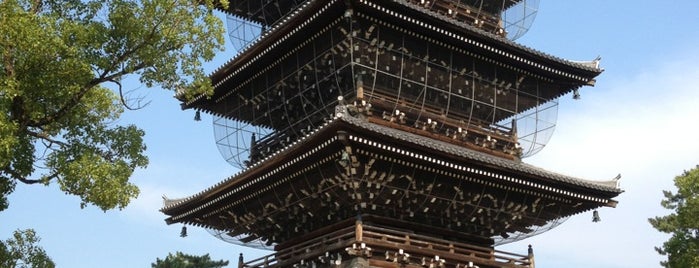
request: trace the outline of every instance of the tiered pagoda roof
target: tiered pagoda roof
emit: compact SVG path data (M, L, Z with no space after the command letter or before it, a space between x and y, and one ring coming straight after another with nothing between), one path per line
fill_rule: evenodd
M597 60L586 62L566 60L522 45L503 37L484 30L470 23L451 18L418 4L421 1L392 1L378 2L361 0L363 1L352 1L354 10L383 24L393 27L400 25L406 28L416 27L415 31L430 34L424 38L435 37L429 41L439 42L469 51L471 55L477 54L482 60L507 64L509 68L528 74L538 75L552 79L557 78L567 82L559 86L558 90L547 97L550 101L585 85L594 85L596 76L603 72ZM201 96L192 100L183 100L183 108L201 108L205 111L217 114L215 110L211 109L214 104L231 95L231 86L254 78L254 74L264 69L269 69L269 63L277 64L280 59L291 55L289 48L299 47L300 43L307 42L309 37L316 38L315 33L328 30L328 23L340 18L347 8L342 1L291 0L274 2L287 3L289 8L299 8L283 20L269 19L275 23L267 29L259 40L242 51L214 72L211 77L217 90L211 98ZM259 2L259 0L251 0L238 3ZM234 14L241 15L240 11L235 12L228 10ZM282 8L282 13L291 11Z
M537 138L537 129L552 129L556 124L544 121L538 112L555 110L557 98L593 84L602 71L597 60L583 63L564 60L509 41L499 18L502 12L523 1L396 0L392 1L347 0L312 0L258 1L233 1L227 12L264 26L260 37L213 74L214 94L183 101L182 108L206 112L241 124L232 135L242 136L235 141L250 144L238 148L238 158L244 158L241 172L203 191L181 200L170 200L161 211L168 215L167 224L181 223L209 228L248 245L254 241L276 246L278 264L285 267L309 257L322 259L320 249L331 247L333 252L347 246L348 255L358 250L353 242L364 242L362 225L376 238L371 244L388 257L399 255L386 241L400 232L405 249L424 258L436 252L414 241L418 238L432 245L450 245L448 263L476 262L483 267L529 267L532 256L511 256L502 258L491 248L500 242L516 240L547 230L569 216L603 207L616 207L615 197L622 193L616 178L608 181L591 181L552 172L522 162L525 141L538 150L544 145ZM357 217L354 239L339 231L350 227ZM453 255L456 244L467 253ZM523 128L534 124L533 134Z
M534 117L539 110L563 95L578 90L581 86L594 84L594 79L601 71L597 61L583 63L564 60L524 47L463 20L448 17L415 1L309 1L299 4L290 15L270 26L257 41L211 75L215 88L213 96L183 100L183 108L197 109L217 116L268 129L267 134L256 136L261 147L257 150L263 157L320 125L331 116L339 95L350 102L361 99L371 104L376 113L404 113L407 120L416 125L439 121L439 129L507 133L499 136L499 151L513 151L521 140L538 136L519 129L518 140L514 138L513 121L540 120ZM537 152L543 145L531 145L532 151ZM525 120L520 115L534 115ZM530 140L529 144L542 144ZM513 155L520 158L522 152Z
M466 228L476 228L479 235L487 237L508 233L529 233L553 220L604 206L616 206L613 198L622 192L618 187L617 179L606 181L589 181L544 170L521 162L467 149L439 140L432 140L384 125L369 122L361 116L356 117L340 112L338 116L307 136L235 175L199 193L163 208L163 212L169 215L168 223L178 222L236 233L247 233L251 238L274 242L281 242L312 230L311 226L319 226L352 217L357 213L391 212L392 217L407 219L414 223L470 233L474 231ZM346 174L342 161L347 147L351 147L353 152L346 157L356 158L359 167L346 163L353 170ZM476 224L490 226L487 231L470 223L474 219L489 222ZM306 228L295 230L289 227Z

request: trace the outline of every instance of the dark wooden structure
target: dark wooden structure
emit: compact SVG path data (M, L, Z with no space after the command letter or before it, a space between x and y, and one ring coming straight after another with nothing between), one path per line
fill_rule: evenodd
M264 26L260 38L213 74L215 96L184 101L182 106L265 129L265 133L241 132L250 143L236 156L245 158L242 172L188 198L169 202L163 209L168 224L179 223L210 228L244 243L263 243L274 248L275 254L243 264L247 267L338 266L396 267L400 266L447 267L534 267L532 252L520 255L493 250L497 242L518 239L547 230L561 219L604 206L615 207L614 197L621 193L616 181L589 181L554 173L522 163L521 157L538 144L535 140L523 147L523 136L536 137L538 129L523 135L521 126L543 110L551 109L557 98L591 84L601 71L596 62L580 63L562 60L508 41L501 13L524 1L447 1L289 0L269 1L232 1L228 12Z

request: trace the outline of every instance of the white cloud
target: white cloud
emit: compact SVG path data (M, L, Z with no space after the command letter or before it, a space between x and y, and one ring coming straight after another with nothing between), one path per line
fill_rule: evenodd
M503 250L524 253L528 244L533 244L538 268L563 267L643 267L656 266L661 257L653 249L665 240L666 236L655 231L647 222L646 218L669 213L659 206L663 189L672 189L672 178L698 163L699 141L692 136L699 131L699 88L694 81L699 75L699 66L693 66L699 60L699 56L691 58L677 59L662 66L649 66L646 71L631 77L619 77L611 71L604 73L596 88L584 88L582 101L562 100L557 130L549 144L541 153L524 161L546 169L578 177L596 180L608 179L622 173L622 188L627 191L619 197L619 207L601 209L602 222L593 224L590 213L575 216L561 226L549 232L503 248ZM165 215L158 211L162 205L162 195L166 194L171 198L185 197L196 193L234 173L231 169L210 163L217 155L201 159L189 159L187 165L182 165L181 154L153 160L149 168L138 175L137 181L142 193L124 212L128 219L152 227L163 228ZM699 53L683 53L687 55L698 55Z
M197 150L198 146L185 145L165 150L155 157L151 157L151 162L146 169L136 171L132 177L132 181L139 187L140 191L138 198L132 201L123 213L130 219L139 222L150 225L156 224L164 227L164 220L167 216L159 211L163 206L163 194L171 199L184 198L198 193L234 174L236 170L221 159L218 153L205 150ZM195 141L201 144L209 145L214 142L208 139ZM155 145L164 147L159 143Z
M567 267L644 267L657 266L661 257L652 248L661 245L667 236L659 233L648 224L647 218L670 213L659 206L663 189L673 190L672 178L699 163L699 140L695 136L699 131L699 85L695 82L699 76L698 53L680 53L693 56L668 61L663 66L649 66L644 72L632 77L615 79L611 81L600 80L596 88L583 88L583 101L576 102L564 100L561 104L557 130L548 146L540 154L524 161L547 169L579 177L597 180L610 179L620 172L623 176L621 182L624 193L618 198L620 202L617 208L600 210L603 222L592 224L590 215L577 215L557 229L506 248L518 251L525 248L522 244L533 243L540 257L537 261L537 267L558 267L557 260L563 255L568 262ZM614 77L614 73L602 75Z
M163 201L162 197L165 193L170 198L184 197L192 193L186 193L170 187L157 185L152 183L141 183L139 185L140 193L138 198L132 201L124 212L124 215L131 219L148 225L155 224L162 227L166 224L163 221L167 216L158 211L163 207Z

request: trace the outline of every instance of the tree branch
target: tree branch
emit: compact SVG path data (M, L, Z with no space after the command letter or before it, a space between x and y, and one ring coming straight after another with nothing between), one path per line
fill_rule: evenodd
M3 55L3 63L5 71L5 75L8 77L14 77L14 62L11 53L13 51L13 47L12 45L8 45L7 49L5 49L5 53Z
M149 101L142 105L140 100L144 99L140 97L138 98L137 99L136 106L134 107L129 104L128 101L125 96L122 85L119 81L113 79L109 81L117 85L121 102L124 107L129 110L139 110L145 107L149 104L150 104L150 101ZM129 95L129 92L125 93Z
M105 82L114 81L121 76L139 71L147 66L143 61L128 70L122 68L119 72L109 73L114 70L127 59L142 48L148 45L148 41L156 34L159 27L163 21L159 21L151 30L146 37L144 37L142 42L134 46L115 58L110 67L105 69L98 77L92 80L87 84L62 107L56 112L52 114L44 116L42 119L29 123L29 126L42 126L53 122L63 117L74 107L79 103L87 92L98 85ZM120 94L122 97L122 103L127 109L132 110L132 108L124 101L120 86ZM170 11L167 9L166 13Z
M41 0L33 0L32 3L31 7L29 12L32 14L37 14L41 12L43 5L43 1Z
M13 170L8 167L1 171L3 172L1 173L9 174L11 178L26 184L32 185L31 184L43 183L47 183L54 179L58 177L59 173L54 173L44 178L40 179L29 179L25 178Z
M51 143L49 146L54 143L59 145L63 147L67 147L70 145L62 141L56 140L52 138L47 134L43 132L36 132L26 129L26 133L30 136L44 140L45 140Z
M62 107L56 112L52 114L44 116L41 120L31 122L27 125L37 127L52 123L66 115L72 108L79 104L83 97L92 89L96 86L102 83L114 80L118 77L141 70L146 67L145 63L141 63L135 66L129 71L123 69L110 75L109 72L130 55L136 52L144 44L139 44L139 45L119 56L112 66L110 70L104 70L98 77L91 80Z
M92 84L92 82L85 86L77 93L62 107L56 112L45 116L41 119L37 121L33 121L28 124L28 126L37 127L43 126L52 123L66 115L72 108L79 104L82 99L86 93L93 88L97 84Z

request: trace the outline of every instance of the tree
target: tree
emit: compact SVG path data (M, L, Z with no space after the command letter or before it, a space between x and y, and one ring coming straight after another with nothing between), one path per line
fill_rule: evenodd
M30 268L34 267L41 268L53 268L55 265L42 248L36 245L40 240L33 229L28 229L26 230L18 230L13 233L13 237L5 241L0 241L0 267L13 268Z
M151 263L151 267L156 268L218 268L227 266L230 262L225 260L213 261L211 260L209 254L206 254L202 256L195 256L187 254L180 252L176 252L175 254L169 253L167 257L163 260L157 258L155 263Z
M665 267L699 267L699 165L692 170L686 171L681 175L674 178L674 183L677 188L677 193L673 193L669 191L663 191L665 198L661 201L661 205L666 208L675 211L669 215L661 217L650 218L649 221L653 227L659 231L673 235L660 247L655 248L657 252L668 257L667 261L660 262Z
M187 97L212 92L212 87L201 66L201 60L211 60L216 52L223 48L223 23L211 12L216 5L227 6L227 1L200 0L0 0L0 106L0 211L8 207L7 198L17 183L49 185L56 182L63 192L80 197L82 207L92 204L104 210L116 208L123 209L139 192L138 188L128 180L135 169L145 167L149 161L144 154L143 131L132 125L121 126L115 123L125 109L138 109L144 105L143 100L121 86L123 79L133 76L148 87L159 86Z

